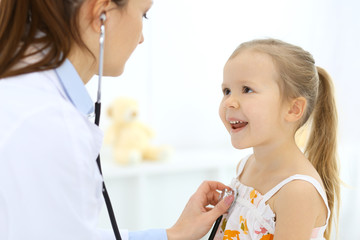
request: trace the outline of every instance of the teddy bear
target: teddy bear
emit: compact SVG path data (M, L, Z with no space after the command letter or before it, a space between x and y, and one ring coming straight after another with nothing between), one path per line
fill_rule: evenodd
M150 140L154 137L154 133L151 128L142 123L138 119L138 114L139 108L138 103L135 99L123 97L119 97L113 101L107 110L108 115L112 121L105 135L104 143L112 146L113 157L117 163L124 165L140 163L143 160L153 161L160 160L164 160L168 158L171 152L170 146L153 146Z

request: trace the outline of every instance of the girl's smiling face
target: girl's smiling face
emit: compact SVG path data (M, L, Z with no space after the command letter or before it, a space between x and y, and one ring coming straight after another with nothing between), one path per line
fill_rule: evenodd
M284 107L278 82L279 78L276 67L269 55L251 50L243 50L238 55L231 59L225 64L222 88L224 96L221 102L219 112L221 119L231 136L232 145L236 148L241 149L252 147L265 146L277 139L280 139L285 129L285 125L284 115L286 111Z

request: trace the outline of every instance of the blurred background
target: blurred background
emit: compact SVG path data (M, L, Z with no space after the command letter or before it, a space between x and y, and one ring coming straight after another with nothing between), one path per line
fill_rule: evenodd
M341 177L343 181L339 236L343 239L360 239L360 233L357 229L360 218L360 178L358 172L360 168L360 154L358 150L360 146L360 102L359 98L360 80L359 76L360 58L360 2L355 0L255 0L251 1L237 0L225 0L221 1L209 0L154 0L154 4L148 14L148 20L144 19L144 31L145 42L139 46L128 61L124 74L117 78L105 78L103 82L103 112L116 97L127 96L137 99L140 105L140 119L156 132L153 144L166 144L172 146L174 152L167 161L126 166L119 166L114 163L108 146L103 146L104 173L120 227L132 230L151 228L164 228L172 226L180 214L188 199L203 180L218 180L228 184L235 175L235 167L240 159L250 153L252 149L236 150L232 148L229 137L218 116L218 107L222 96L221 87L223 66L232 52L240 43L256 38L277 38L299 46L312 53L318 65L326 69L334 79L339 115L339 157L341 165ZM95 100L97 81L95 77L86 87ZM103 227L111 227L104 210L99 225ZM106 130L111 123L109 118L103 114L101 128Z

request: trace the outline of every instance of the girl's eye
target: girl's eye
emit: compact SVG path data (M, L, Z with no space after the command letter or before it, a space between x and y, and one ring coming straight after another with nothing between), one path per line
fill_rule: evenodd
M246 86L244 86L243 89L243 93L251 93L254 91L252 89Z
M143 18L148 19L147 14L148 13L144 13Z
M226 88L223 89L223 94L225 95L229 95L231 93L230 89Z

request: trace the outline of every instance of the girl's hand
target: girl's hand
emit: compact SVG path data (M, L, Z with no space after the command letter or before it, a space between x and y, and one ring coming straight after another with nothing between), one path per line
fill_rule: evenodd
M200 186L195 193L191 196L180 217L174 226L167 230L168 240L175 240L179 239L184 240L192 240L199 239L208 233L213 224L219 216L225 213L231 205L234 199L233 195L228 196L219 202L218 200L220 194L217 190L231 189L220 182L210 181L205 181ZM213 205L215 208L208 208L207 205Z

